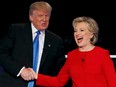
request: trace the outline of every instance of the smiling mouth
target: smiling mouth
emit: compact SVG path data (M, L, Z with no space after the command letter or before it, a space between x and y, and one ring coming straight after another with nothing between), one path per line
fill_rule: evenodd
M82 42L83 37L82 39L82 37L77 39L78 43Z

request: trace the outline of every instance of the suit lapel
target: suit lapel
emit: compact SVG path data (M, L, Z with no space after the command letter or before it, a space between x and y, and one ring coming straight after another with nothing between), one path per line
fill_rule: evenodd
M32 34L31 25L29 24L23 28L26 28L23 30L25 30L24 34L25 44L25 50L27 51L27 55L30 57L28 57L29 63L28 62L29 66L32 66L33 56L33 49L32 45L33 47L32 40Z
M43 52L41 60L40 67L44 64L44 62L47 57L49 53L49 51L50 53L53 45L52 38L47 30L45 32L45 40Z

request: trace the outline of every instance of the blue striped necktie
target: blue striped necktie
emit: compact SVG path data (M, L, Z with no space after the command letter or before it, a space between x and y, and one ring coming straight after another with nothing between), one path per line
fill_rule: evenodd
M38 58L39 54L38 56L39 50L39 37L40 31L35 32L37 33L37 34L33 42L33 69L36 73L37 70ZM31 80L30 82L29 80L28 87L34 87L34 80Z

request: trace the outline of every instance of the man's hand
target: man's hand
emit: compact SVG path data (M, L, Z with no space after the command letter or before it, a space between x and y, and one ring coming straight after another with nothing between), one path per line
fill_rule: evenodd
M20 75L23 79L27 81L37 79L37 75L32 68L24 68L21 73Z

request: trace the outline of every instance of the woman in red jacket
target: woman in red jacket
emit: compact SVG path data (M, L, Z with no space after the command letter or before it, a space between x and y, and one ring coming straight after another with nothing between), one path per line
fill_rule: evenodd
M79 17L75 19L74 19L73 23L74 31L74 37L76 42L78 46L78 48L68 53L67 60L65 64L62 68L57 76L53 77L41 74L38 74L37 81L36 80L36 85L41 86L50 86L54 87L59 86L64 86L69 79L70 77L72 80L72 87L116 87L116 77L115 70L113 62L110 57L109 51L105 49L94 45L96 42L98 38L98 32L99 30L98 25L94 19L89 17Z

